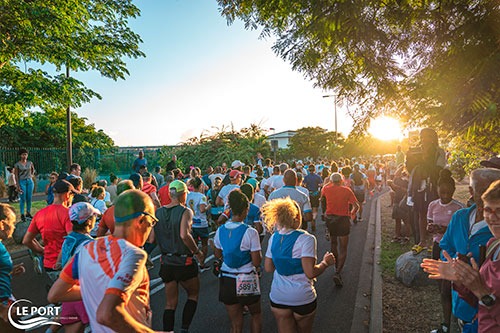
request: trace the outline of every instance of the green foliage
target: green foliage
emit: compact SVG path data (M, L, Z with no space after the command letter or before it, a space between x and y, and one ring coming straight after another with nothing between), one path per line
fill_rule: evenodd
M124 58L137 58L145 55L137 48L142 39L128 27L128 19L139 16L139 9L129 0L52 0L36 1L14 0L0 0L0 125L16 120L24 110L36 107L43 109L64 108L68 106L77 107L99 95L74 78L68 78L61 71L67 67L72 71L83 71L96 70L102 75L114 80L123 79L128 74ZM37 68L41 65L53 65L57 74L52 74L42 69L25 68L34 64Z
M65 148L66 144L66 112L63 110L48 110L45 112L28 112L21 118L19 122L0 126L0 137L2 137L2 145L9 147L27 147L50 148ZM86 124L86 118L79 117L75 112L71 113L72 120L73 148L88 148L111 149L114 145L113 140L101 130L96 130L94 124Z
M173 148L169 147L164 147L161 153L162 157L161 161L163 166L170 161L173 152L177 155L179 168L194 165L204 169L209 166L221 165L223 162L230 163L234 160L240 160L246 164L254 164L257 152L261 152L263 156L270 156L270 147L266 140L266 136L264 130L256 125L252 124L249 128L244 128L239 131L235 130L232 126L229 128L223 127L213 134L203 134L198 137L191 138L185 143L178 147Z
M340 133L337 138L334 132L328 132L327 130L320 127L305 127L297 130L295 135L290 140L290 149L296 158L304 159L308 157L315 159L319 157L324 157L332 159L340 157L341 148L345 141Z
M281 0L218 0L221 13L230 23L240 18L248 29L261 29L263 37L273 36L276 40L272 50L291 64L293 69L301 72L317 86L334 92L340 102L346 102L357 107L351 113L355 121L355 132L359 134L365 130L370 119L382 113L398 117L410 125L437 127L472 141L478 146L493 153L490 147L497 144L496 136L500 123L500 75L500 49L498 45L500 10L497 1L488 0L484 1L463 0L459 1L404 1L396 0L382 1L306 0L285 1Z
M393 154L396 152L397 146L402 144L398 140L386 141L375 138L369 135L357 136L352 135L348 137L342 150L342 156L348 157L363 156L371 156L378 155Z
M83 188L85 189L89 189L92 187L92 183L93 183L97 180L98 174L97 170L90 168L85 168L81 175L83 182Z

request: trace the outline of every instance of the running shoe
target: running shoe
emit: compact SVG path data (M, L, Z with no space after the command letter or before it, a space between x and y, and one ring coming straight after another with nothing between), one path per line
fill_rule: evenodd
M26 218L24 214L21 215L21 220L22 222L26 222Z
M31 214L28 212L26 215L27 218L32 219L33 218Z
M446 333L450 332L450 330L449 326L444 323L441 323L440 327L429 332L432 333Z
M33 268L36 274L41 275L42 275L43 271L43 257L40 256L35 254L30 250L29 251L29 255L31 256L33 263Z
M333 277L333 280L335 284L335 286L340 287L344 286L343 285L343 281L340 273L335 273Z
M208 264L201 266L200 264L199 269L200 273L203 272L207 271L211 269L211 266Z

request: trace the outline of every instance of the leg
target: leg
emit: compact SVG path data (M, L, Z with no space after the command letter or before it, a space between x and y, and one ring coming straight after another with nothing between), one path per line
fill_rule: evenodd
M29 179L27 182L26 202L27 208L27 214L31 216L31 212L32 198L34 188L34 184L32 179Z
M450 281L444 280L442 280L440 284L441 300L443 312L443 323L450 327L451 322L452 306L451 284Z
M296 321L295 323L294 315L291 309L283 309L272 307L270 307L277 323L279 333L283 333L296 332L297 328Z
M339 238L339 255L337 261L338 263L336 272L341 273L342 270L346 260L347 254L347 250L348 246L349 236L342 236L340 237Z
M193 318L196 311L199 292L199 277L197 276L185 281L181 281L180 283L183 288L188 293L188 298L184 307L182 317L182 329L188 329L191 323Z
M402 223L401 219L397 218L395 220L395 237L397 238L401 238L401 231Z
M176 281L171 281L165 284L165 291L166 299L165 310L163 316L163 331L169 332L174 330L175 318L175 311L177 306L178 300L178 285Z
M330 232L330 237L331 251L335 257L336 259L335 266L337 269L339 262L339 257L338 244L338 240L336 236L333 236Z
M260 333L262 330L262 321L261 308L261 304L260 299L256 302L247 306L251 315L251 332L254 333Z
M27 180L20 180L19 183L22 193L20 193L20 212L22 216L23 217L25 213L26 193L27 191Z
M203 238L201 239L202 247L202 252L206 255L204 256L209 256L207 255L208 249L208 238ZM203 266L205 266L204 264Z
M85 327L82 322L78 322L68 325L64 325L64 332L67 333L83 333Z
M313 220L315 221L317 217L318 211L318 207L313 207L312 210Z
M298 327L298 332L301 333L311 333L316 311L315 309L314 311L306 315L300 315L296 313L293 314L294 317Z
M228 305L228 304L225 305L229 318L231 322L231 333L241 333L243 330L243 307L241 304L237 303L237 304Z

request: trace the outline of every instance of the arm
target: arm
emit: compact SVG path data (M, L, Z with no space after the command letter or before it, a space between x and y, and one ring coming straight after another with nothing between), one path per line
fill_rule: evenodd
M43 255L44 253L44 247L41 246L39 242L35 238L38 233L27 231L23 239L23 245L27 246L30 249L35 252Z
M157 208L161 207L161 204L156 192L157 191L150 193L150 196L155 206L155 208Z
M313 279L322 274L327 268L335 263L335 258L332 253L326 252L324 256L322 261L318 264L316 264L316 258L312 257L301 257L302 267L305 274L309 279Z
M81 300L80 286L73 282L71 283L65 279L59 278L53 285L49 291L47 298L48 301L52 303L77 301Z
M219 196L217 196L216 200L215 204L216 202L216 206L224 206L224 204L223 199Z
M262 255L260 250L258 251L252 251L251 253L252 263L254 267L259 268L262 260Z
M201 213L205 213L206 212L208 208L207 204L200 204L199 207L199 209Z
M19 176L19 170L16 166L14 170L14 171L16 183L16 187L19 193L22 193L22 191L20 187Z
M270 273L274 272L275 268L274 264L271 258L267 257L266 256L264 265L265 271Z
M98 323L110 328L114 331L119 332L129 332L133 333L138 332L154 332L154 331L135 320L125 309L125 303L119 295L111 294L105 294L97 310L97 314L96 318Z
M202 251L198 249L197 245L193 238L191 234L192 214L193 214L190 209L186 209L182 217L180 228L180 237L184 243L188 248L196 257L199 261L202 265L205 257Z

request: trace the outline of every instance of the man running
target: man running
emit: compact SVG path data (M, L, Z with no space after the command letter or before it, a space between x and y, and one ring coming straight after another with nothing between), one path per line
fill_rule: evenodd
M359 203L351 189L347 187L341 186L343 176L339 173L333 173L330 178L331 182L322 189L322 195L326 200L326 223L330 236L331 250L337 260L335 264L336 266L336 272L333 278L336 286L341 287L343 284L341 273L345 263L347 255L347 251L350 229L350 217L355 215L360 207ZM349 209L349 205L352 205L352 210Z
M309 172L304 178L303 183L309 192L309 197L312 208L312 217L313 221L315 221L318 213L320 194L321 187L323 183L323 179L315 171L315 166L311 163L308 168Z
M367 178L368 178L365 174L360 171L360 165L355 163L353 172L350 176L352 187L352 191L353 191L360 206L359 211L359 218L357 217L354 218L354 222L362 222L363 204L365 201L365 193L368 186L368 182Z
M48 300L53 303L83 300L93 332L154 332L151 328L151 311L149 305L149 275L145 266L147 253L138 247L143 246L157 220L154 214L154 206L149 196L138 190L129 190L124 192L117 198L114 215L116 223L113 235L96 239L86 244L68 263L48 294Z
M181 332L187 332L196 311L199 291L199 272L198 265L193 258L194 256L202 266L204 262L205 254L200 250L191 234L191 228L193 221L193 212L185 206L188 190L186 184L179 180L175 180L169 184L171 203L158 209L155 216L160 220L150 238L150 243L155 239L162 253L160 270L159 275L165 284L166 302L163 317L163 331L174 332L175 314L178 302L178 285L180 284L187 293L187 300L183 309Z
M277 190L271 193L269 197L269 201L273 200L273 199L290 197L293 200L298 204L302 214L303 219L302 228L307 230L307 222L312 221L312 211L308 196L296 188L297 180L297 176L294 170L289 169L284 172L283 178L284 186ZM313 221L312 226L312 231L315 231L315 224Z

